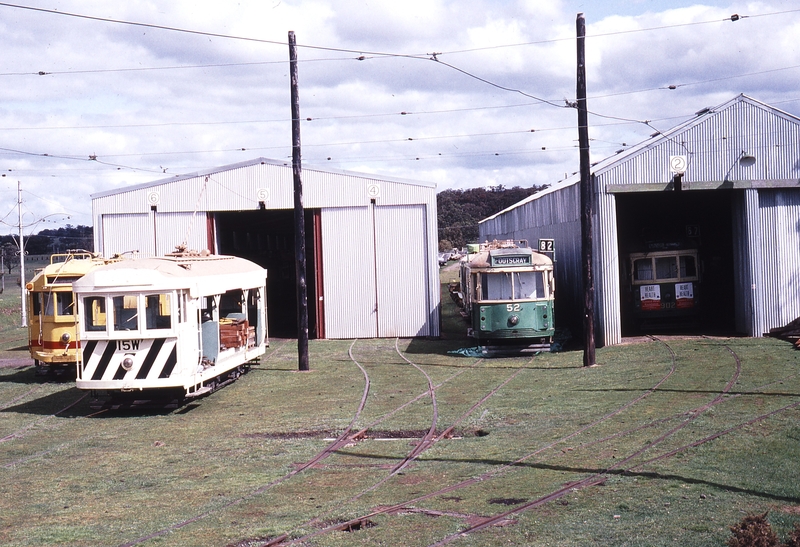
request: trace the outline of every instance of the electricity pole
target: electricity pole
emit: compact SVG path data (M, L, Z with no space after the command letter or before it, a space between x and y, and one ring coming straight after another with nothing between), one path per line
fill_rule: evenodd
M593 192L590 162L588 126L588 114L586 98L585 41L585 21L583 13L578 13L576 22L577 32L577 98L580 162L581 194L582 265L584 294L584 347L583 366L592 366L596 365L595 352L594 319L594 287L592 270L593 254L592 222L593 208Z
M21 325L23 328L27 327L27 311L25 269L25 250L23 236L22 211L22 203L21 184L18 180L18 210L19 232L20 273L21 303Z
M300 130L300 119L297 58L295 35L293 31L289 31L288 37L290 56L291 112L292 120L293 163L295 239L296 274L297 280L298 344L298 366L300 371L309 371L308 346L309 329L308 322L308 310L306 276L306 260L304 211L302 197L301 159Z

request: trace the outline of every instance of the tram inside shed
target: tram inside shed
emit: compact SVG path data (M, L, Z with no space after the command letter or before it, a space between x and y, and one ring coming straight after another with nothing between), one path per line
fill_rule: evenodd
M734 332L734 275L732 221L732 190L699 190L678 192L641 192L616 194L622 329L622 336L663 333L708 334L730 334Z

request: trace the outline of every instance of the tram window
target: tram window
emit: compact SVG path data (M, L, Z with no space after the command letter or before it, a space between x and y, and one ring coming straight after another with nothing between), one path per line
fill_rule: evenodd
M634 279L638 281L639 280L653 280L652 261L649 257L645 259L638 259L634 261Z
M214 315L216 307L216 297L212 296L203 296L203 304L201 312L201 322L211 321L214 320Z
M244 295L242 289L237 289L225 293L221 295L219 308L220 310L220 317L227 317L231 314L236 314L236 318L243 314Z
M56 305L57 315L62 316L69 316L73 315L73 305L74 305L72 292L59 292L55 293L56 297Z
M251 324L255 324L258 317L258 307L260 299L260 289L249 289L247 296L247 312L248 320Z
M167 329L171 328L171 303L170 294L162 294L145 295L145 305L146 329Z
M505 273L497 273L491 274L481 273L482 297L485 300L512 300L512 281L511 274Z
M44 316L54 316L54 292L42 293L44 301Z
M693 277L697 277L697 271L695 257L690 255L678 257L680 258L680 278Z
M678 277L677 257L673 256L661 257L656 258L656 279L673 279Z
M534 271L520 272L514 274L514 299L526 299L545 298L544 283L544 272Z
M114 330L138 330L137 299L137 295L128 295L124 296L113 296L114 322Z
M42 307L41 304L41 299L42 293L38 292L31 292L32 312L33 315L40 315Z
M95 296L93 297L84 297L84 304L85 326L86 331L106 331L106 321L105 298Z

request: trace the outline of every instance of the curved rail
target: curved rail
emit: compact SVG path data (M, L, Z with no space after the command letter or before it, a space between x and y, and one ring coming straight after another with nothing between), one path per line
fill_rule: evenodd
M22 433L29 430L35 426L56 416L62 413L76 405L88 396L87 392L76 400L60 410L54 413L33 422L24 427L17 430L1 438L0 439L0 443L12 440L16 438L20 438Z
M424 375L428 383L428 391L432 406L432 417L430 429L423 437L412 451L400 462L393 467L390 473L390 476L397 474L419 455L431 445L436 434L436 430L438 419L438 409L434 386L430 377L424 370L415 363L411 361L402 354L399 349L399 338L395 338L395 351L401 358L414 367Z
M41 389L42 388L41 384L20 395L16 397L10 401L0 406L0 410L4 410L10 407L16 403L16 402Z
M559 498L572 491L599 484L605 481L609 473L623 467L632 460L659 444L687 426L703 412L721 401L730 390L738 379L741 372L741 362L737 354L725 346L732 355L736 363L736 370L721 392L711 401L689 411L689 417L684 421L611 466L599 472L561 488L537 499L520 505L514 508L488 518L480 523L459 532L452 534L433 544L429 547L439 547L466 535L494 525L516 514L542 505ZM671 347L662 340L657 340L665 345L672 356L673 362L678 359ZM691 443L681 448L667 453L673 455L694 445ZM630 470L645 465L645 462L625 469ZM709 436L705 443L721 435ZM668 455L662 455L649 461L655 461ZM798 402L789 407L800 406Z
M654 385L642 394L620 407L593 422L514 461L480 475L414 498L403 502L384 507L365 515L321 529L290 541L286 541L287 535L285 534L263 544L263 547L269 547L277 545L291 545L302 542L315 537L350 526L355 526L371 518L381 515L398 511L409 505L458 490L491 479L516 467L527 460L582 433L622 412L653 393L676 371L676 358L672 352L672 363L669 371ZM512 377L496 388L470 409L467 413L457 420L459 422L490 396L514 377ZM567 492L576 485L571 484L563 493ZM521 367L514 376L525 369ZM439 438L445 438L444 432ZM367 492L362 492L356 496L360 496ZM311 522L319 521L319 517ZM555 499L560 496L556 496L549 499ZM381 484L387 480L383 479Z
M306 469L312 466L349 441L349 434L365 406L370 386L370 380L366 369L353 358L352 349L358 339L354 339L348 351L351 360L356 364L363 374L365 381L362 397L354 416L344 432L340 435L324 449L305 463L286 474L244 496L232 500L220 506L179 522L147 535L122 544L118 547L131 547L182 528L238 504L264 492L296 475ZM277 354L277 349L270 356Z

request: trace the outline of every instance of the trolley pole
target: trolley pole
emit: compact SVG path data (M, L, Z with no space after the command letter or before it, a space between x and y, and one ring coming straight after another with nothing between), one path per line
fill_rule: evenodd
M304 210L302 196L300 122L297 56L295 35L293 31L289 31L288 36L290 60L291 107L292 125L293 157L294 205L296 274L297 280L298 344L298 370L303 371L309 371L308 346L309 329L308 322L308 309L306 275L306 260L305 237Z
M592 366L596 364L595 352L594 319L594 287L592 270L593 254L592 222L593 208L593 183L590 171L589 139L588 130L588 114L586 98L585 41L585 21L583 13L578 13L576 22L577 32L577 102L580 158L581 194L582 265L584 293L584 347L583 366Z

